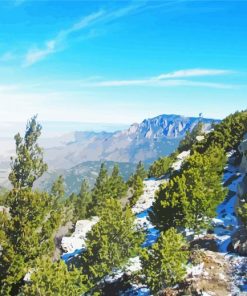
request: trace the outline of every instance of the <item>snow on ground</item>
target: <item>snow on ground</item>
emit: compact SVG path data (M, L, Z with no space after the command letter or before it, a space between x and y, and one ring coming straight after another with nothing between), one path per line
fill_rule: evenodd
M186 151L184 151L178 155L177 154L177 158L176 161L172 164L171 168L172 166L172 169L176 171L176 170L180 170L181 167L185 159L189 157L190 155L190 150Z
M235 211L235 207L237 200L237 191L238 185L243 179L244 175L239 172L239 168L231 165L228 165L225 170L223 181L225 183L229 183L228 185L229 193L225 200L218 206L217 211L217 216L212 222L214 229L215 237L218 244L219 250L225 258L229 263L231 267L232 277L233 281L232 288L232 295L247 295L247 258L240 256L236 254L232 254L228 253L228 247L231 242L231 238L234 233L239 227L238 222ZM232 155L228 155L229 158Z
M145 241L142 246L142 247L146 247L150 246L154 243L155 243L157 239L159 236L159 232L152 224L148 219L148 211L150 210L155 199L155 195L161 184L163 184L167 182L167 178L161 179L149 178L151 179L146 179L144 182L144 192L143 194L139 199L136 204L132 209L133 213L137 214L136 215L136 223L138 228L146 231L146 237Z
M217 211L217 217L212 221L215 228L214 227L215 236L217 240L219 247L219 251L225 253L227 252L227 247L231 241L231 237L234 232L238 227L238 223L235 212L235 206L237 199L237 190L238 184L242 181L243 177L238 171L236 167L229 165L226 169L223 180L224 183L233 178L232 183L228 185L229 193L225 200L218 206Z
M142 270L141 263L139 256L136 257L130 258L126 265L121 269L116 270L110 275L105 276L103 280L106 283L113 283L117 281L119 279L123 277L124 273L132 273Z
M131 288L121 293L120 292L120 296L151 296L149 288L145 285L142 285L132 284Z
M168 179L159 179L152 178L144 180L144 192L137 202L135 206L132 209L133 213L136 214L140 213L150 208L152 205L155 199L155 194L157 190L158 190L160 185L168 181L166 180Z
M144 193L139 199L136 204L132 209L133 212L136 216L136 225L139 230L146 231L146 236L145 241L142 245L143 248L150 246L157 241L159 236L159 232L152 224L148 219L148 211L150 210L155 199L155 194L161 184L167 182L167 179L157 179L152 178L144 180ZM108 283L113 283L120 279L125 273L132 273L141 270L141 263L139 257L129 258L128 262L123 269L117 270L111 275L106 276L103 280ZM122 296L147 296L151 295L150 291L146 285L131 283L131 288L119 294Z
M99 218L97 217L93 217L92 219L88 220L81 220L77 221L75 228L75 230L71 236L69 237L63 237L61 242L61 246L62 248L65 252L61 257L62 259L66 261L71 258L81 253L82 250L85 249L85 245L86 235L99 220Z
M195 265L191 265L187 266L187 274L188 276L193 278L202 274L204 269L204 263L200 263L202 264Z

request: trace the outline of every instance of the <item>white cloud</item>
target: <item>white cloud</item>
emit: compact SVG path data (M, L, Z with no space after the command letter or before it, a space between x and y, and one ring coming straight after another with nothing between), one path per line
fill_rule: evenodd
M17 84L5 84L7 85L3 84L0 84L0 92L4 93L10 91L15 90L19 88L19 85Z
M155 78L160 80L164 79L173 78L181 78L194 77L207 76L211 76L224 75L233 73L233 72L228 70L214 69L183 69L185 70L180 70L164 74L159 75L159 76Z
M77 32L97 24L101 24L108 23L117 19L125 16L136 10L141 7L146 3L144 2L138 2L128 6L114 11L108 12L101 10L97 12L91 14L84 17L78 22L74 23L72 26L67 29L59 31L55 37L55 38L45 42L44 48L31 48L26 54L24 60L24 66L29 66L43 59L49 55L54 53L60 50L63 43L69 38L72 33Z
M186 86L196 87L219 88L233 88L235 85L220 83L212 82L198 81L183 79L178 79L176 78L202 77L207 76L224 75L229 74L234 72L228 70L206 69L191 69L187 70L181 70L165 74L162 74L158 76L144 79L122 80L113 80L97 81L93 82L83 81L80 86L91 87L110 87L133 86L154 86L165 87Z
M105 13L102 11L98 11L100 12L94 13L85 17L80 21L79 22L74 24L69 28L67 30L63 30L59 32L55 38L46 42L44 47L42 49L34 48L29 50L26 55L25 58L24 66L29 66L35 63L49 55L57 51L59 47L68 37L71 33L81 30L89 26L98 20Z
M8 51L10 52L4 52L6 53L2 54L2 56L0 56L0 61L3 62L7 62L12 60L15 59L15 56L12 52Z

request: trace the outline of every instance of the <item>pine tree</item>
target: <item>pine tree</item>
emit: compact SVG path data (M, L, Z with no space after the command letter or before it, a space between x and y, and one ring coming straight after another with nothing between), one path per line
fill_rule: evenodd
M246 202L242 204L241 204L239 208L238 209L238 214L245 227L247 227L247 203Z
M60 223L60 215L59 211L54 210L54 199L48 193L33 192L32 189L33 182L45 171L47 167L43 162L42 151L37 142L41 132L41 126L36 123L36 116L28 124L23 140L19 134L15 137L16 141L16 149L17 157L12 163L12 170L9 177L14 188L9 193L6 199L6 203L9 209L9 212L0 213L0 244L2 249L0 259L0 291L1 295L17 295L23 283L23 277L36 258L46 254L51 254L54 247L53 236L55 231Z
M148 172L148 176L151 177L159 178L159 177L163 176L168 173L172 163L174 160L174 155L173 155L166 157L162 157L155 161L150 167Z
M152 208L149 212L150 219L154 225L161 230L167 230L171 227L185 226L185 217L188 205L186 193L186 180L184 176L178 176L171 178L168 183L162 184L158 193L155 201Z
M119 173L119 168L118 164L115 164L111 175L109 179L109 184L111 193L111 197L114 198L120 199L124 197L126 195L127 191L127 186L122 178Z
M36 295L45 296L65 296L80 296L86 292L90 288L87 284L87 278L83 275L82 275L81 271L75 268L69 271L65 263L62 261L52 263L49 258L45 257L37 260L32 269L30 269L30 280L22 287L21 291L21 295L26 296L38 296Z
M15 295L15 293L18 289L26 272L36 258L46 254L51 254L54 249L54 245L53 236L55 231L58 227L60 222L60 213L54 210L54 200L46 193L33 192L28 189L21 189L17 191L11 191L8 196L9 214L0 215L0 224L3 234L0 238L0 244L3 248L1 257L0 258L0 279L1 293L4 295Z
M82 265L84 273L88 275L91 282L95 283L105 275L112 272L113 268L118 268L125 264L130 257L138 252L143 239L142 234L136 230L135 224L134 222L135 218L130 208L123 210L119 201L113 198L105 200L105 205L101 210L100 220L87 235L86 250L82 257Z
M47 166L43 160L43 153L37 142L38 138L40 137L42 128L36 121L37 116L35 116L27 123L25 135L23 139L19 133L15 136L16 148L16 158L11 157L11 172L9 176L9 180L15 189L26 188L32 188L34 182L47 170Z
M97 177L95 185L92 191L92 201L89 206L90 214L91 215L97 215L98 211L104 206L106 199L111 197L111 194L109 184L109 178L108 173L106 167L104 163L102 163L100 169L98 177Z
M138 175L135 175L132 182L132 195L130 199L130 205L131 207L134 206L140 197L144 192L144 186L142 178Z
M216 214L216 208L219 203L223 201L227 191L222 184L222 174L226 162L226 158L224 154L224 150L217 147L211 147L204 154L196 153L189 157L183 165L179 174L173 175L169 182L161 187L153 206L149 214L151 220L156 226L162 230L178 226L187 227L198 232L209 227L210 218L214 217Z
M51 195L58 201L62 201L64 198L65 194L64 179L62 175L60 175L55 181L52 186L51 191Z
M243 111L237 112L228 116L219 123L214 125L214 130L206 135L204 140L195 144L192 149L198 152L203 153L209 148L213 146L217 146L224 149L226 152L234 149L236 150L245 133L247 132L247 110Z
M203 126L204 126L202 122L200 120L195 126L191 132L189 131L186 132L186 135L184 139L180 141L178 149L179 152L186 151L190 149L197 141L196 139L198 135L199 136L203 134Z
M143 180L146 178L147 174L147 173L145 169L144 165L142 161L140 161L137 166L136 171L136 175L137 175Z
M146 278L146 282L148 286L155 295L160 291L167 287L170 287L180 282L184 277L186 273L186 264L188 260L188 256L187 245L185 240L182 235L177 233L177 232L174 228L170 228L170 229L163 233L161 235L157 242L149 249L143 249L141 258L142 266L142 270Z
M79 220L87 218L89 213L88 212L88 207L92 199L91 193L89 189L89 185L87 181L83 179L81 187L80 192L76 197L74 203L74 218L75 220Z
M143 163L140 161L137 165L135 173L131 176L127 183L130 189L131 193L130 204L131 206L135 205L140 196L143 194L144 190L143 180L146 178L147 174L147 173L145 170Z

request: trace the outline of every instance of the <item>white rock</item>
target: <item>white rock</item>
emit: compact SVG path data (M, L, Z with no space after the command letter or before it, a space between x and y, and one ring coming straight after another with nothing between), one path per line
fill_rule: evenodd
M190 155L190 150L186 151L184 151L180 153L177 157L177 159L172 165L173 170L180 170L181 167L185 159L189 157Z
M198 136L197 135L196 140L199 142L205 139L205 136Z
M91 230L94 225L99 221L99 217L94 217L90 220L78 220L76 224L74 233L69 237L63 237L61 242L61 246L64 251L69 253L73 253L75 251L79 249L85 248L85 242L87 233Z
M198 276L202 274L203 272L204 267L204 263L199 264L194 266L191 266L187 267L187 274L192 277Z
M136 204L132 209L133 213L136 214L144 211L150 208L152 205L155 199L155 194L157 190L158 190L160 185L168 181L165 179L158 180L160 179L149 178L151 179L144 180L144 192L142 196L139 199Z

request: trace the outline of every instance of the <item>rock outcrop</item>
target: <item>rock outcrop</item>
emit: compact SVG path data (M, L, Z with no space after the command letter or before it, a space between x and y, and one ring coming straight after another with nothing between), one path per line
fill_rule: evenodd
M232 246L235 252L242 256L247 256L247 231L246 227L240 227L233 236L232 239Z
M61 242L61 246L64 251L68 253L72 253L78 250L85 248L86 244L85 243L87 234L92 228L99 220L99 218L97 217L93 217L92 219L88 220L78 220L76 224L74 233L69 237L63 237Z
M241 171L247 174L247 133L246 133L243 140L239 146L239 152L243 154L242 159L240 167Z
M53 169L67 169L86 161L97 161L104 160L121 162L125 162L152 161L156 160L160 156L168 155L176 149L181 139L185 136L187 132L192 130L200 121L204 123L205 131L209 130L213 121L217 123L217 120L194 117L186 117L178 115L168 115L164 114L153 118L143 120L141 123L133 123L128 129L111 133L99 132L101 133L87 132L77 132L71 136L69 141L53 148L46 149L44 155L49 167Z
M241 161L240 168L241 172L245 175L243 179L239 184L238 187L238 197L239 201L238 203L241 208L241 205L247 202L247 135L246 133L243 140L239 146L239 151L242 155L242 159ZM247 230L245 226L241 226L235 233L232 238L232 246L235 252L236 252L241 255L246 256L247 256Z
M239 151L242 155L242 159L241 161L240 168L241 172L245 174L245 176L240 184L239 183L238 190L238 195L240 199L246 198L247 194L247 134L245 134L244 138L240 145L239 146Z

